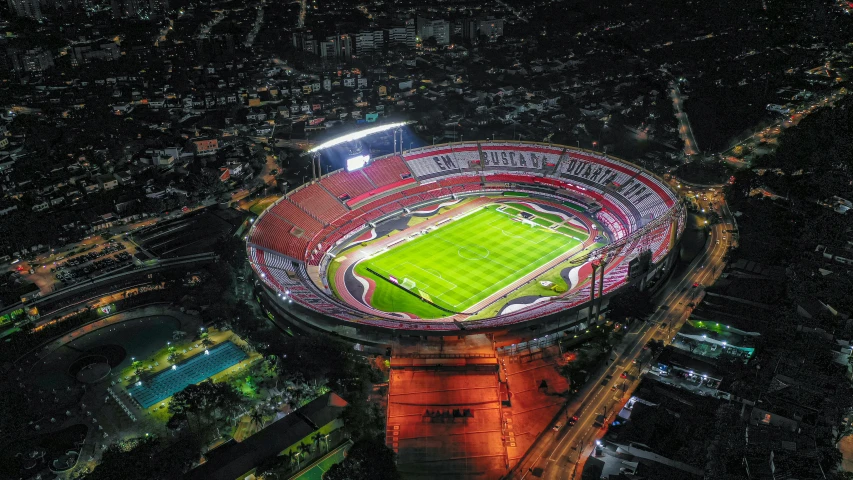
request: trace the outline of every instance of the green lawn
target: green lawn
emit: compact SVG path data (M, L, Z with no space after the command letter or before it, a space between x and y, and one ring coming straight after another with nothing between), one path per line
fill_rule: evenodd
M360 262L355 268L357 274L374 279L377 286L371 303L382 311L411 313L423 318L443 317L449 314L368 271L370 269L387 278L393 275L401 285L407 285L410 291L419 295L425 293L434 303L454 312L467 312L469 308L542 265L574 249L581 242L546 228L536 227L513 220L511 215L498 211L495 204L448 223L428 233L398 245L372 258Z
M343 461L350 445L349 443L336 449L325 458L300 474L293 480L322 480L323 475L334 465Z
M249 208L250 212L256 215L259 215L275 202L280 196L270 196L263 198L259 199L252 204Z

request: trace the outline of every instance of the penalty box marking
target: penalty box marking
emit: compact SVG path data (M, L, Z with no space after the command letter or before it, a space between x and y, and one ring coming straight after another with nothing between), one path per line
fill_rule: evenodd
M398 267L410 266L423 272L430 277L436 280L438 285L447 288L440 293L431 293L427 290L431 288L429 284L423 283L422 287L420 282L414 279L410 279L416 283L416 287L420 290L427 291L430 295L434 295L440 297L448 292L457 288L457 284L443 278L440 274L437 275L421 267L410 262L405 262Z

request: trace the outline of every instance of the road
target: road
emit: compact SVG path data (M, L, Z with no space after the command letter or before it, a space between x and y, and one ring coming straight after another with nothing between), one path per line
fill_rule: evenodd
M733 226L725 221L712 227L704 249L690 264L682 274L672 279L654 298L662 307L646 321L627 334L622 344L614 350L613 359L606 369L602 369L593 375L559 419L563 424L569 415L580 412L576 425L570 427L566 425L559 431L548 430L531 449L521 464L506 478L536 478L534 472L549 480L580 478L585 459L593 452L595 441L603 436L606 430L593 425L599 415L606 415L605 428L630 396L640 379L626 380L619 375L624 371L634 369L631 373L636 373L634 361L643 362L648 361L650 355L643 347L654 338L663 339L668 345L672 332L677 332L692 311L691 300L701 286L712 284L723 270L724 257L733 236L725 231ZM723 205L725 219L729 218L727 207Z
M683 109L683 102L680 91L676 85L672 83L670 92L676 112L676 117L680 123L678 129L681 137L684 141L684 152L687 157L699 154L698 145L696 142L687 114Z
M529 20L521 14L521 11L513 8L501 0L497 0L497 3L505 8L511 12L520 20L526 23L529 23Z
M805 118L820 109L829 106L834 107L836 102L847 94L840 89L829 93L823 93L819 97L792 106L793 111L788 115L774 118L771 123L763 123L756 127L752 133L733 140L731 146L719 153L726 161L740 168L747 167L749 163L729 153L739 146L742 150L738 155L745 157L758 148L762 148L770 152L775 151L779 144L779 140L784 130L796 126Z
M264 15L264 2L261 3L258 7L255 22L251 31L247 35L247 37L244 43L244 46L251 47L256 37L263 25Z
M205 39L209 37L209 34L212 28L222 21L228 14L224 11L219 11L215 17L208 23L201 26L200 27L199 31L195 36L196 39Z
M307 11L307 0L299 0L300 7L300 11L298 17L297 28L303 28L305 24L305 20Z

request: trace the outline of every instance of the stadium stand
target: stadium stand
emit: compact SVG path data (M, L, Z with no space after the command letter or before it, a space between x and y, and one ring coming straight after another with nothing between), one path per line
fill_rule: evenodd
M262 265L263 271L268 277L286 291L292 286L301 284L296 276L296 270L291 266L293 262L280 255L267 251L255 250L255 261L258 265Z
M482 143L483 161L483 168L487 170L520 171L535 173L542 175L553 172L561 157L563 149L541 146L499 142L495 143Z
M529 176L513 174L494 173L485 175L484 180L487 182L518 183L535 183L534 178Z
M466 143L464 144L455 144L452 149L455 158L458 162L459 167L464 171L478 170L482 169L480 149L476 143Z
M249 240L252 244L264 249L275 252L279 252L294 259L298 259L304 254L309 238L299 237L290 233L295 227L291 224L273 215L261 222L258 222L253 228L252 233Z
M347 209L335 198L317 183L312 183L291 193L288 198L316 219L328 224L347 213Z
M459 330L459 324L449 321L428 321L406 318L340 302L325 291L309 275L307 265L318 266L322 276L332 252L346 238L356 238L369 222L395 213L404 207L439 201L463 193L507 191L507 183L514 184L513 190L554 197L550 205L568 212L584 212L587 216L594 215L615 242L630 236L632 240L618 249L618 259L608 265L605 275L605 293L618 288L627 281L628 262L624 260L645 250L652 250L654 263L666 256L673 227L679 234L685 225L683 210L672 210L678 206L677 195L658 178L634 165L595 153L562 146L505 141L501 142L470 142L422 148L376 159L364 169L352 172L339 170L290 194L262 214L249 231L247 248L252 265L264 282L274 291L288 291L295 302L331 317L385 328L442 331ZM488 319L465 322L466 328L481 328L527 321L582 304L588 300L589 290L587 286L567 293L557 301L540 302ZM664 219L654 222L663 215L679 219L676 223ZM645 227L643 235L633 235Z
M387 196L373 200L359 207L359 211L365 212L369 211L375 208L378 208L386 204L403 198L403 194L399 192Z
M283 199L275 204L270 210L271 214L294 225L298 229L303 230L309 238L322 229L322 224L307 213L286 199ZM296 235L301 237L302 235Z
M404 159L408 167L420 181L433 180L462 173L461 172L460 165L452 148L445 146L439 147L427 147L411 152L404 153Z
M603 210L597 213L597 218L609 231L612 235L614 240L619 240L627 236L628 231L623 224L619 221L615 215L606 210Z
M401 181L412 177L412 172L408 169L403 161L399 156L395 155L380 159L373 162L362 170L375 186L379 187Z
M333 194L343 201L359 196L375 188L361 170L349 172L345 170L339 170L321 178L320 183Z
M441 180L438 182L440 186L444 187L448 187L456 185L478 183L480 182L480 177L467 175L468 176L460 176Z

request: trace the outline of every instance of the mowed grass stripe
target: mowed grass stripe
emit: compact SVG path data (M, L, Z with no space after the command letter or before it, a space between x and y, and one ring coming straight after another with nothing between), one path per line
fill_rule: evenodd
M357 270L363 275L368 267L386 276L393 275L402 283L405 277L414 281L417 288L429 294L435 303L452 310L463 311L547 262L577 246L578 242L561 235L514 221L507 215L490 206L447 224L427 234L406 242L360 264ZM377 293L374 298L384 305L376 304L377 308L384 309L392 305L399 310L427 317L443 316L433 307L426 308L418 299L384 282L377 282Z

